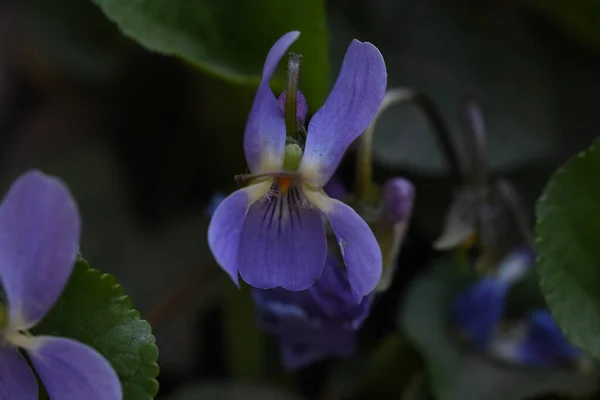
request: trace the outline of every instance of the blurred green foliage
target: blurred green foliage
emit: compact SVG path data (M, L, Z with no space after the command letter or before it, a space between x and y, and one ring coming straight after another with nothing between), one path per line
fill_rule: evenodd
M597 374L582 374L575 369L514 367L488 356L473 351L459 341L450 319L450 306L454 298L469 282L465 275L459 273L459 269L452 261L441 259L433 264L433 270L416 280L410 290L398 319L399 325L405 332L410 341L421 353L425 361L426 369L433 393L437 400L517 400L552 394L558 394L570 397L578 397L592 395L596 390Z
M316 108L322 104L328 92L329 81L328 43L323 0L307 0L302 2L291 0L258 0L246 2L215 0L144 0L133 2L125 2L121 0L93 0L122 31L125 35L134 39L149 49L160 53L178 56L201 68L207 73L242 84L258 82L263 63L269 49L280 36L289 31L298 30L303 33L291 50L303 54L302 89L309 100L309 107ZM274 84L281 91L283 87L283 74L279 74Z

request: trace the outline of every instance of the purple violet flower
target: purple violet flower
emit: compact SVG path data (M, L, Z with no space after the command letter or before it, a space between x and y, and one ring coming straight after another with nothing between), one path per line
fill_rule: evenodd
M336 237L345 264L352 293L357 301L374 289L380 278L382 267L382 256L378 243L368 225L351 207L326 195L322 189L333 174L347 148L367 127L376 114L385 93L387 74L382 56L375 46L367 42L353 41L346 52L339 76L326 102L312 118L308 126L306 142L303 148L297 143L287 143L285 121L281 106L269 86L269 81L281 59L299 36L299 32L289 32L280 38L271 49L265 61L261 81L247 123L244 136L244 150L252 178L250 185L233 193L224 200L215 212L208 230L208 242L217 262L237 284L239 273L244 281L257 288L266 289L281 287L294 291L304 290L312 286L322 274L328 252L323 216L328 220ZM306 113L302 100L303 96L298 96L298 119L301 123Z
M485 276L470 286L456 297L452 305L452 314L454 322L469 340L475 349L482 351L488 348L492 340L498 326L504 315L506 296L512 284L525 275L535 262L535 256L532 250L528 248L521 248L514 251L502 260L494 276Z
M259 323L264 330L276 337L280 347L280 352L283 364L289 370L299 369L317 361L331 357L348 357L355 353L357 346L356 333L370 312L370 299L366 297L358 304L351 292L346 273L334 257L329 254L322 275L318 281L307 290L291 292L281 288L269 289L253 289L253 296L258 309Z
M71 273L77 257L80 225L77 207L68 190L58 179L49 177L37 171L32 171L22 176L14 182L0 207L0 277L3 293L0 304L0 400L38 400L38 385L34 374L19 349L24 349L52 400L108 400L123 399L119 378L107 360L94 349L72 339L48 336L33 336L29 332L47 313L60 295Z
M525 337L516 350L516 358L523 364L543 366L549 366L576 360L581 354L580 350L569 343L564 335L557 325L550 311L545 309L535 309L527 316Z

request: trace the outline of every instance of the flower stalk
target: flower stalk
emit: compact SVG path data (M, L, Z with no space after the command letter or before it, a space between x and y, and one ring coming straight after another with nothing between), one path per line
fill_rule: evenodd
M356 193L358 198L363 201L370 201L373 189L372 157L373 137L375 130L376 123L381 114L391 106L400 103L412 103L418 106L429 120L435 133L446 160L451 176L454 180L460 180L462 176L460 164L458 157L453 145L449 128L441 113L431 98L420 92L403 88L396 88L387 91L384 98L381 106L372 122L361 137L358 152L357 172L356 179L357 184L356 189Z

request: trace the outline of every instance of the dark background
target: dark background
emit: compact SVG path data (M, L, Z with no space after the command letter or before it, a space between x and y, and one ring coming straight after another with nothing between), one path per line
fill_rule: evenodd
M245 170L241 138L255 88L234 85L203 74L175 58L150 53L122 36L94 5L82 0L77 7L58 1L46 6L43 1L20 2L0 0L0 184L4 189L19 174L34 167L62 177L70 187L80 207L83 220L82 253L92 266L115 275L140 311L153 325L160 351L161 393L164 397L184 383L202 378L253 377L258 372L251 368L236 370L233 353L245 344L230 335L252 324L251 305L231 316L231 304L240 296L215 264L206 244L207 206L214 193L227 193L236 186L232 176ZM508 177L523 194L530 212L551 171L570 156L589 145L599 129L600 62L598 25L600 6L582 15L592 20L575 20L569 12L559 16L529 1L332 0L327 3L332 69L335 75L351 38L371 41L380 48L388 64L389 86L409 86L426 92L435 99L455 133L461 118L461 101L468 97L480 102L488 123L489 157L494 173ZM457 182L447 177L447 169L426 121L415 108L395 107L382 118L375 145L376 177L379 183L392 176L409 176L418 188L415 214L395 284L374 311L362 334L370 344L392 329L397 300L409 280L426 267L433 254L429 244L440 233L443 217ZM324 390L318 380L330 371L324 362L291 378L305 395L311 398ZM270 370L277 370L276 346L266 341ZM352 185L352 154L342 164L343 177ZM251 338L249 353L242 357L253 357ZM460 135L454 136L460 152Z

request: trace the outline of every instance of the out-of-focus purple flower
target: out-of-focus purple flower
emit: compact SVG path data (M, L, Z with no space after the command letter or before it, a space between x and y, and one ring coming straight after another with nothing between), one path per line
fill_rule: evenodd
M496 275L483 277L456 297L452 305L452 315L454 322L471 343L475 349L482 351L488 347L492 340L497 327L503 317L507 292L514 282L523 277L532 266L535 259L533 252L528 248L522 248L510 253L498 266Z
M574 361L581 355L581 351L577 348L571 345L557 325L550 311L545 309L536 309L529 313L526 322L526 330L525 337L517 348L516 355L516 359L523 364L542 366L549 366Z
M404 178L393 178L386 182L383 189L383 197L386 214L392 223L407 221L411 216L413 208L415 193L414 185L408 180Z
M360 304L356 302L350 288L346 273L333 256L329 255L322 275L318 281L307 290L291 292L281 288L269 289L253 289L253 296L258 309L259 323L267 332L276 337L279 344L282 361L285 367L292 370L304 367L314 362L331 357L349 357L356 351L356 332L370 312L370 301L368 297L363 298Z
M122 398L121 386L117 375L107 360L92 348L71 339L48 336L33 336L27 332L42 319L60 295L72 271L77 256L80 231L80 222L76 205L64 183L34 170L22 176L14 182L0 207L0 277L4 296L0 305L0 398L4 400L38 400L38 387L36 378L25 359L18 349L24 350L44 385L51 399L72 400L90 399L99 400L117 400Z
M491 341L496 328L503 316L505 300L508 286L505 282L486 277L480 280L466 291L456 298L453 304L452 311L455 323L476 349L483 351Z
M289 32L280 38L271 49L264 64L262 78L247 123L244 136L244 149L250 172L250 185L233 193L224 200L215 212L208 231L208 241L215 259L237 284L239 274L248 284L261 289L280 287L294 291L307 289L319 278L323 270L328 251L323 216L328 220L336 236L342 257L347 267L349 281L352 293L357 301L374 289L381 276L382 256L378 243L365 221L349 206L324 194L323 188L333 174L348 146L366 129L378 110L385 92L387 77L384 61L378 49L368 42L352 41L346 53L337 81L322 108L311 118L304 147L287 136L284 114L277 99L270 88L269 82L278 64L291 45L299 37L299 32ZM297 104L299 121L303 120L301 104Z
M413 185L409 180L399 177L388 180L383 187L383 212L374 230L381 247L383 256L383 271L381 279L377 286L376 290L381 292L388 290L392 282L398 263L398 257L408 229L412 213L415 195L415 190Z

